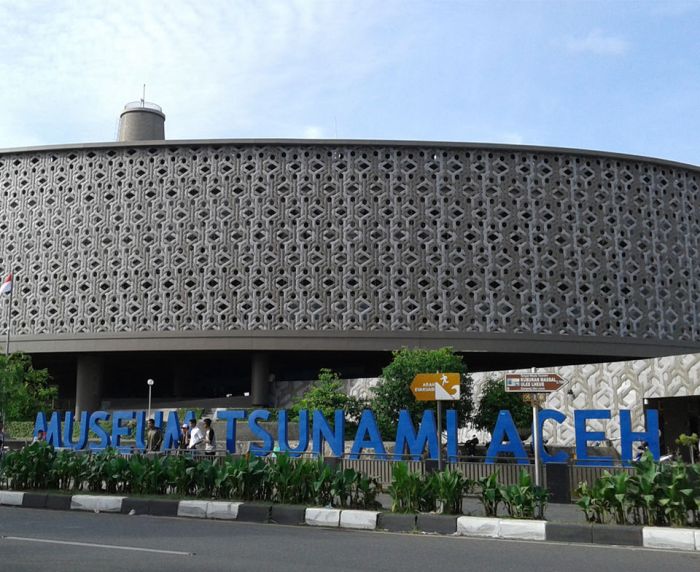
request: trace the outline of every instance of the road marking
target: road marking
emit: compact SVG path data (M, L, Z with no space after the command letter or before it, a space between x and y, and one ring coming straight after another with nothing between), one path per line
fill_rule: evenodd
M30 542L65 545L96 548L103 548L121 550L144 552L185 556L192 556L195 554L191 552L172 551L167 550L115 545L91 543L45 539L25 537L5 536L0 536L5 540L12 540Z

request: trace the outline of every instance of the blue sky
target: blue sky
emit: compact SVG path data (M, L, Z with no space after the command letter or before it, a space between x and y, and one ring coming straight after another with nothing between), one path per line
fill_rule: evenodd
M127 101L139 99L143 82L147 84L147 99L161 104L167 116L166 137L172 139L225 138L305 138L402 139L532 144L594 149L653 156L700 165L700 0L692 2L498 2L391 0L264 1L200 0L68 2L0 0L0 148L35 145L114 140L119 112Z

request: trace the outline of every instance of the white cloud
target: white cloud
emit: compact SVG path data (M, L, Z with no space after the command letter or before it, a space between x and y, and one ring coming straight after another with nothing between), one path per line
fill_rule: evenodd
M303 138L314 139L324 139L324 133L322 128L318 126L306 126L303 131Z
M572 37L565 40L564 45L570 51L576 53L590 53L598 55L623 55L628 52L630 46L628 42L621 38L609 35L605 35L599 30L593 30L583 37L574 38Z
M378 26L397 6L392 1L368 12L366 3L293 0L244 1L136 0L104 0L98 3L42 1L23 3L0 0L0 76L4 80L0 96L0 149L28 140L49 143L108 140L113 137L114 123L124 103L140 98L142 84L147 83L147 99L161 104L167 117L166 134L167 138L228 137L250 136L263 126L270 132L290 132L289 118L300 116L299 109L349 92L396 57L369 40ZM300 136L304 128L301 122L288 136ZM80 136L66 136L67 125ZM19 117L12 130L6 126Z

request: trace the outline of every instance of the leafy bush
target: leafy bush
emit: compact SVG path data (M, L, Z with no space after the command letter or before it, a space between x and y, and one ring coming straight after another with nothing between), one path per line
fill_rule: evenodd
M391 511L405 513L413 513L422 511L427 512L434 510L435 506L435 500L434 481L408 469L408 464L401 462L396 462L393 468L392 475L392 482L388 490L392 500Z
M477 481L479 489L479 499L482 504L487 517L496 517L498 513L498 507L503 500L501 487L498 481L498 471L494 471L493 473Z
M510 517L522 519L543 519L546 506L549 496L548 491L541 487L533 485L530 474L522 468L519 474L518 483L511 485L503 485L499 483L499 475L497 470L488 476L478 480L476 484L479 489L479 498L484 508L486 516L493 517L498 516L498 506L503 503Z
M434 484L434 488L437 500L441 508L441 512L448 514L461 514L463 496L471 490L473 483L457 471L451 470L447 470L442 472L434 473L432 477Z
M42 441L5 455L0 466L0 475L6 485L18 490L54 488L67 491L85 490L96 493L194 496L212 498L339 506L345 508L378 508L377 496L381 491L380 483L374 478L363 475L352 469L334 470L319 459L307 460L278 455L275 460L249 456L239 457L227 456L214 460L210 458L195 458L183 455L121 455L111 448L98 452L62 450L56 453L51 445Z
M544 519L544 512L548 499L549 494L545 489L539 486L533 486L530 475L526 470L521 470L519 476L518 483L513 485L508 485L500 487L501 497L508 513L510 517L521 519Z
M46 409L50 409L58 394L57 387L49 385L50 377L47 369L35 370L32 365L31 357L21 352L17 352L7 355L0 355L0 401L4 409L6 419L12 421L26 421L34 418L37 412Z
M619 524L636 524L656 526L700 526L700 465L686 465L682 463L661 464L654 462L652 454L648 451L634 467L634 472L631 476L627 472L611 473L607 471L590 486L586 483L580 483L576 491L579 498L577 504L584 512L588 522L604 523L614 521Z
M295 400L291 408L291 419L298 419L299 411L304 410L312 411L317 410L321 411L327 420L332 421L336 410L345 410L345 431L348 436L353 435L362 410L365 404L356 398L346 394L343 388L342 381L338 374L329 369L324 368L319 371L318 378L303 396Z

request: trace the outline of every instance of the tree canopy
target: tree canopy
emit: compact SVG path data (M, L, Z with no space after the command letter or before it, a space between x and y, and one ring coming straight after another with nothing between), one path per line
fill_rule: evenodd
M343 388L342 381L337 373L327 368L319 370L318 378L303 396L295 400L291 408L293 418L297 418L300 411L304 409L311 411L317 410L321 411L327 420L332 424L335 410L340 409L346 411L346 429L352 430L356 425L364 404L356 398L346 394Z
M473 421L476 427L483 430L491 431L495 425L500 410L509 410L517 429L529 429L532 425L532 408L522 400L520 394L506 392L503 379L487 379Z
M468 421L472 413L471 378L466 372L466 368L461 355L455 354L451 348L442 348L437 350L415 349L404 348L393 353L393 361L383 369L379 385L373 388L374 395L370 403L383 438L393 441L396 432L399 410L407 409L415 426L420 422L424 409L437 409L436 401L417 401L410 389L410 384L417 373L461 373L461 397L459 401L447 403L444 409L453 408L457 410L460 426Z
M38 411L51 407L54 400L57 396L57 387L49 385L50 375L46 369L34 370L30 355L19 352L8 355L0 355L0 408L4 410L6 421L17 421L32 420Z

